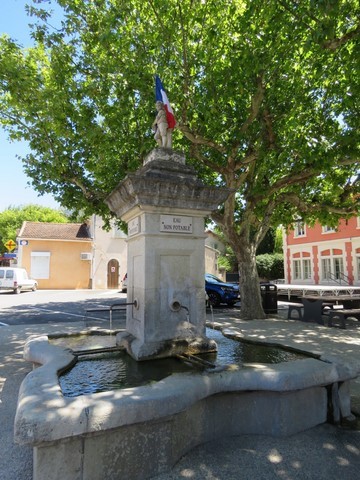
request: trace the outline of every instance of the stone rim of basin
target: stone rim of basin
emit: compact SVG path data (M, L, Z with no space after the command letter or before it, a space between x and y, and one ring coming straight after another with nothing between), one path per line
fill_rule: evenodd
M25 347L25 359L41 366L32 371L23 381L20 391L15 423L15 439L20 444L32 444L101 430L165 417L184 410L198 401L221 392L261 391L288 392L318 386L323 386L354 378L347 372L339 373L335 364L326 363L312 358L285 363L273 364L247 364L245 368L237 369L229 368L213 371L176 374L150 385L121 390L88 394L77 397L63 397L58 380L59 372L64 371L74 361L74 357L68 349L51 345L47 336L31 337Z

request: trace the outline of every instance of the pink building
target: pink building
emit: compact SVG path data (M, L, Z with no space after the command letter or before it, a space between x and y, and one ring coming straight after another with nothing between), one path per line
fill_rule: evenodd
M354 217L348 220L341 220L337 228L322 226L317 223L314 227L310 227L299 220L295 225L293 230L284 233L284 251L285 283L301 285L330 285L334 284L351 285L360 285L360 217Z

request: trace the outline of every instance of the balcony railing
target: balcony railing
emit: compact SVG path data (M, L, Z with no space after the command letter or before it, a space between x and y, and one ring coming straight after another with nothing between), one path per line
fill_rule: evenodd
M325 273L324 281L325 280L332 281L341 285L348 285L350 284L350 280L348 276L345 274L341 272L338 272L335 274L329 271Z

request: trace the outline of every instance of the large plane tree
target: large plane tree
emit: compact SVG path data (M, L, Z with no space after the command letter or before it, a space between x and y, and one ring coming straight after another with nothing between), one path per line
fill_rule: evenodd
M155 146L150 126L155 115L153 76L159 74L167 90L178 121L173 140L173 148L185 150L189 164L193 164L205 182L228 187L233 192L212 218L220 228L235 253L239 267L243 317L263 318L255 258L256 249L271 225L288 225L300 218L308 222L335 223L338 217L357 214L359 194L358 184L360 79L359 70L359 6L357 0L176 0L56 0L64 15L53 20L44 8L49 2L35 0L29 11L33 16L33 47L25 50L9 37L2 37L0 47L0 119L12 138L26 139L32 152L23 159L25 170L37 191L50 193L65 207L89 214L95 212L105 217L110 215L104 199L127 173L138 168L145 154Z

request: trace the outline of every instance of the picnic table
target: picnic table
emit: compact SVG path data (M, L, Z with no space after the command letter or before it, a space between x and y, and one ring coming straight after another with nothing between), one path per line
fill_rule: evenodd
M346 308L360 308L360 295L323 295L319 296L313 295L305 295L300 298L303 299L307 299L311 301L322 302L321 304L325 306L343 305L345 309Z
M323 315L327 315L329 319L328 326L332 326L334 318L338 317L342 328L346 328L345 319L350 316L360 317L360 295L336 295L328 296L324 295L320 296L310 295L306 295L301 297L302 304L293 304L289 306L288 314L288 318L294 318L291 312L296 311L299 319L305 322L316 322L324 326Z

